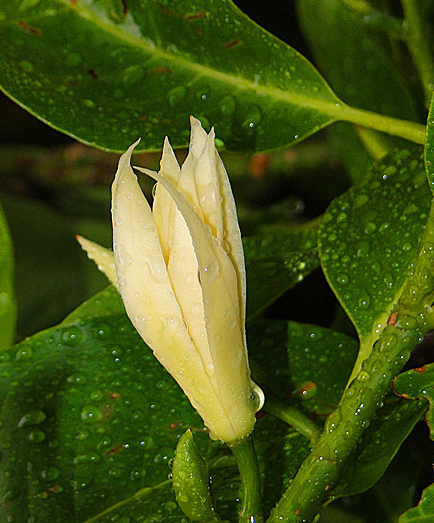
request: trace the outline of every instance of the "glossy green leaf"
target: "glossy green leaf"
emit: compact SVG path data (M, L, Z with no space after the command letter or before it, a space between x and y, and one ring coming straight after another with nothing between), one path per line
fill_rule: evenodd
M14 290L14 272L13 249L8 227L3 211L0 205L0 351L7 348L13 343L15 335L16 317L17 314Z
M426 407L423 402L412 402L398 401L388 398L384 406L379 411L362 437L361 441L354 451L354 457L343 476L340 483L334 491L335 497L350 496L364 492L373 486L382 476L397 452L425 411Z
M44 121L84 142L117 151L124 150L141 135L141 149L159 149L166 134L170 135L172 146L186 145L189 136L188 115L195 114L205 127L215 125L217 137L230 149L271 149L301 139L335 120L342 111L337 98L311 64L294 50L252 22L229 0L198 0L193 4L167 0L163 2L128 0L125 16L113 13L110 2L51 0L26 1L13 0L2 5L0 24L0 83L5 93ZM50 55L50 68L46 67Z
M261 321L249 326L247 333L249 352L251 356L254 375L262 385L266 386L278 396L295 405L300 405L302 409L317 415L329 414L337 405L349 376L357 354L358 342L344 334L318 326L284 321Z
M431 190L434 195L434 95L431 100L431 104L427 121L426 133L425 150L425 166L429 184Z
M138 337L122 309L121 299L112 286L76 309L60 326L42 332L3 352L0 361L0 450L2 454L0 496L5 502L0 505L0 519L14 518L15 523L28 523L29 518L55 523L92 521L106 523L146 517L176 523L186 522L177 506L168 476L170 472L169 464L180 435L189 427L193 432L201 455L207 459L212 477L212 493L219 513L228 521L237 521L236 499L239 487L237 467L227 448L211 441L203 429L203 423L177 385ZM270 510L309 451L309 441L271 415L259 419L255 432L255 440L266 487L266 510Z
M416 507L410 509L403 514L399 519L398 523L432 523L434 516L434 485L431 485L423 491L422 497L419 503Z
M244 238L243 242L245 253L247 281L248 294L247 301L247 318L250 320L278 298L287 290L303 280L303 278L319 266L317 243L317 229L306 230L302 229L296 230L288 230L276 228L268 230L258 235Z
M253 370L256 379L290 404L296 406L317 418L324 419L337 405L343 392L356 357L358 346L356 341L343 334L320 327L292 322L273 321L269 322L259 322L250 327L248 331L249 350L253 360ZM398 450L426 409L423 402L409 402L392 397L387 398L383 407L379 410L359 442L339 484L333 492L334 496L339 497L361 493L372 487L384 473Z
M108 220L106 226L94 219L90 225L85 224L84 220L66 215L34 200L4 195L2 199L14 244L16 263L16 291L19 315L17 328L19 339L59 322L73 309L85 299L99 291L107 285L105 277L89 262L75 239L75 234L90 234L98 241L107 241L107 233L111 234Z
M361 185L355 186L332 202L325 213L320 230L319 245L321 263L328 281L356 328L361 342L359 363L365 359L387 321L392 307L399 297L407 281L411 265L417 258L420 241L424 232L430 210L431 196L424 174L420 148L412 150L401 150L374 164L366 181Z
M429 403L429 409L426 415L426 420L430 428L431 435L431 439L434 439L434 414L433 410L434 398L434 364L430 364L401 374L394 379L394 389L397 394L408 399L426 399Z
M382 31L371 27L370 20L382 13L373 11L366 13L357 12L340 0L297 0L296 4L298 17L303 34L307 39L319 68L337 94L346 102L355 106L406 119L412 119L416 117L413 98L407 83L394 59L386 29Z

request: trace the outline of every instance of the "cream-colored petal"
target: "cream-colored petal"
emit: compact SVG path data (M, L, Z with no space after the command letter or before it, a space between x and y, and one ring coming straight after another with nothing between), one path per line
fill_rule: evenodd
M224 409L224 416L218 423L218 428L213 430L218 437L226 438L220 435L225 430L227 434L231 430L237 439L245 436L253 429L255 408L252 398L253 385L251 381L244 341L244 325L240 324L239 307L238 301L233 302L233 288L237 286L237 274L229 258L213 236L208 226L204 224L190 206L183 195L159 174L153 173L155 178L169 192L183 216L191 235L198 263L208 339L214 366L213 381L216 385L218 394Z
M113 251L103 247L81 236L77 235L76 238L82 248L87 254L89 258L94 261L100 271L104 273L105 275L114 286L118 286L115 267L114 256Z
M176 208L173 200L163 187L157 183L155 187L153 210L154 219L166 264L168 263L173 235L173 225L174 215ZM164 143L162 158L160 164L160 174L170 181L176 188L180 172L180 168L173 150L166 136Z
M216 151L216 169L219 180L220 192L222 199L222 210L225 246L228 247L227 252L233 263L238 275L238 287L240 306L240 312L243 324L245 323L246 297L246 278L244 252L237 214L236 206L228 175L222 160Z
M198 158L194 170L194 180L198 197L198 201L204 218L203 221L211 227L214 236L222 243L223 239L222 198L220 194L219 180L216 168L216 151L214 143L215 136L214 129L212 129L205 142L202 152Z
M127 313L138 332L156 353L171 350L164 341L167 324L176 326L183 338L183 342L187 347L191 345L191 340L185 327L181 312L172 290L152 213L138 183L137 178L130 166L130 158L134 145L121 157L112 190L112 209L114 256L119 290L125 305Z

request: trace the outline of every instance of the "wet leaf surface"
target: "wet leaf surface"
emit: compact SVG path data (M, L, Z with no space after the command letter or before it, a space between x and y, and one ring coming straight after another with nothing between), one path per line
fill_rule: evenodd
M47 123L86 143L117 151L124 150L139 137L143 137L140 147L144 150L160 149L165 135L169 135L173 146L185 146L188 141L188 116L194 113L206 128L214 125L220 142L230 149L259 150L275 148L301 139L333 121L339 112L339 101L312 65L294 50L252 22L228 0L198 0L194 2L156 1L98 2L55 0L30 1L14 0L3 5L0 20L2 31L0 84L5 93ZM126 7L126 12L118 12L121 4ZM46 56L50 55L50 69L46 63Z
M431 196L424 173L420 147L412 150L403 150L393 153L374 165L363 184L355 186L332 202L325 213L320 230L320 258L327 280L358 331L362 346L360 361L367 356L380 331L384 328L392 307L400 295L408 279L411 265L417 259L420 241L424 232L430 210Z

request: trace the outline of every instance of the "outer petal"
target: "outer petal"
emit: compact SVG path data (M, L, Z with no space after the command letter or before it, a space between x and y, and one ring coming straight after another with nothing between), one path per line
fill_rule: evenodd
M216 169L219 180L220 192L222 199L222 210L225 245L228 247L227 252L233 263L238 275L238 287L240 307L240 312L243 325L245 322L246 298L246 278L244 252L237 214L236 206L226 169L218 153L216 151Z
M134 145L121 157L112 190L112 208L114 255L119 289L129 317L141 336L155 352L158 357L165 358L165 352L174 349L170 346L171 340L167 340L167 331L166 324L175 325L178 330L180 339L185 346L189 347L192 343L184 324L181 312L172 290L152 213L130 166L130 158Z
M169 192L183 216L191 235L198 263L203 298L206 326L215 374L213 378L223 409L220 416L210 410L202 415L209 426L208 419L212 424L212 429L216 436L226 441L234 441L248 435L253 429L255 421L254 414L256 408L252 394L254 387L250 377L244 340L244 324L240 323L239 307L238 300L233 301L233 288L237 286L237 275L230 259L213 236L208 226L204 224L190 206L183 195L159 174L137 168L155 178Z
M97 264L99 270L105 274L106 276L114 286L118 287L118 284L116 275L114 255L112 251L97 244L78 235L75 237L82 247L86 252L89 258Z

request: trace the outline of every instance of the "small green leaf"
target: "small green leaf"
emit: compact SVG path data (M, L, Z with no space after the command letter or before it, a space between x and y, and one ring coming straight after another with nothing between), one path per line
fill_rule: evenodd
M429 364L419 368L403 373L396 377L393 383L394 389L397 394L408 399L426 399L429 403L429 409L426 415L426 420L430 428L431 435L431 439L434 439L434 411L433 407L434 403L434 364Z
M398 523L432 523L434 516L434 485L431 485L423 491L421 499L418 506L412 508L405 512L399 519Z
M209 486L209 477L207 467L194 442L193 436L190 430L187 430L180 438L176 448L172 464L172 484L178 504L186 516L192 521L207 523L216 523L220 521L214 509L211 498Z
M170 0L164 2L128 0L128 13L123 12L120 0L108 0L96 2L55 0L33 1L12 0L3 5L0 23L0 84L5 93L39 118L83 142L117 151L124 150L141 135L141 150L160 149L165 135L169 133L172 146L182 146L188 142L188 115L195 114L206 128L214 124L217 137L230 149L271 149L302 139L340 117L342 106L314 67L296 51L252 22L230 0L198 0L194 4ZM50 67L47 68L46 56L50 56Z
M327 279L339 300L356 327L361 343L361 347L357 367L366 358L379 334L387 322L391 309L402 293L409 276L410 265L417 259L420 241L424 232L430 210L431 196L424 174L420 148L411 151L403 150L394 153L374 164L366 181L361 185L355 186L332 202L324 215L319 236L319 246L321 263Z
M305 230L288 230L276 228L252 237L246 237L243 241L245 252L248 296L247 303L247 316L249 320L256 316L264 309L278 298L286 291L300 282L311 272L319 266L317 243L317 229Z
M14 272L13 249L8 227L3 211L0 205L0 351L9 347L13 342L15 335L16 318L17 314L14 291Z

